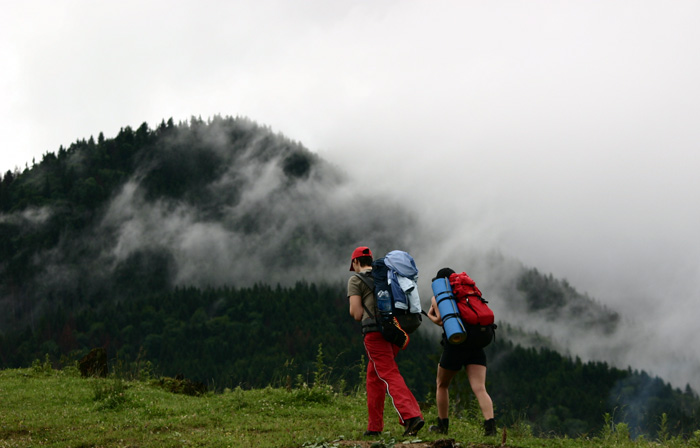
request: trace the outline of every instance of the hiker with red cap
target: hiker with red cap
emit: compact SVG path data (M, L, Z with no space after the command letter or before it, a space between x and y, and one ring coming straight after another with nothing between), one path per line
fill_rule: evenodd
M399 416L400 424L405 427L404 435L414 435L424 426L424 420L417 402L400 373L395 360L400 348L386 340L378 327L371 324L373 320L368 310L376 316L378 312L374 291L355 274L348 281L348 294L350 315L357 321L363 321L363 333L364 344L368 359L366 378L368 417L368 424L365 436L381 435L384 425L383 416L386 393L390 396L393 405ZM352 252L350 270L358 273L369 273L372 269L373 256L369 247L359 246ZM370 325L364 325L365 321Z

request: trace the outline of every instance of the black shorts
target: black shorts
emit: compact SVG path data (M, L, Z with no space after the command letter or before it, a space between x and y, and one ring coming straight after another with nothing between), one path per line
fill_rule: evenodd
M471 349L446 343L443 343L444 349L439 362L440 366L445 369L454 371L458 371L470 364L481 365L487 367L487 362L486 355L483 349Z

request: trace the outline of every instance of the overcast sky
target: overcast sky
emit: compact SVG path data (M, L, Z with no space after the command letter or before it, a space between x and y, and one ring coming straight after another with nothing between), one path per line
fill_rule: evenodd
M663 298L676 327L696 329L700 295L700 87L700 2L683 0L519 1L391 1L265 0L243 1L0 1L0 135L2 172L40 160L43 154L100 132L110 139L124 126L137 127L145 121L153 128L163 119L186 120L191 116L242 115L268 126L327 158L364 183L397 176L400 190L410 184L414 191L402 197L421 214L436 221L445 220L445 237L456 236L467 247L491 247L572 283L579 290L628 311L649 309L652 298Z

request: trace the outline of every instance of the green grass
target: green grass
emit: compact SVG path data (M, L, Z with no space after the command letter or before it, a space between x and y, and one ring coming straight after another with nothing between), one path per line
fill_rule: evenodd
M112 376L108 378L81 378L75 367L57 371L46 365L36 363L33 368L0 370L0 447L268 447L331 447L340 445L340 440L361 440L367 422L364 393L339 393L330 386L309 387L301 384L291 389L269 388L254 390L228 390L220 394L209 393L199 396L177 394L164 390L156 380L129 381ZM700 430L689 440L670 439L663 441L629 440L625 426L608 421L604 433L579 439L533 437L525 423L508 428L508 447L663 447L700 446ZM465 447L485 444L500 446L501 438L486 438L482 436L481 422L474 418L452 418L449 438L454 438ZM391 407L387 404L385 433L374 446L389 448L408 440L401 436L402 430ZM426 444L444 437L429 432L426 426L418 436ZM427 422L433 421L436 415L434 407L424 410Z

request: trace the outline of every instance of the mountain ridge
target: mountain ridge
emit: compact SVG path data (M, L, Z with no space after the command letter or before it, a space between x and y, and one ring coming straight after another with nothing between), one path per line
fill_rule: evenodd
M354 245L369 244L378 253L402 246L420 259L437 238L423 229L416 215L381 195L356 194L344 173L297 143L246 118L216 117L205 123L200 118L176 125L170 119L151 131L145 123L135 130L125 126L114 139L82 139L55 154L47 153L41 162L21 173L8 172L3 176L0 205L3 234L1 274L3 298L24 283L46 284L44 290L59 291L65 286L93 276L99 278L95 290L114 278L127 279L116 284L128 288L130 275L150 276L158 286L248 284L263 280L291 284L297 279L342 278L348 250ZM544 287L525 285L531 292L524 297L525 311L546 311L551 319L559 317L571 300L585 304L614 327L619 316L549 276ZM502 294L505 298L518 295L526 281L534 282L542 276L521 265L514 265L515 275ZM470 266L491 289L497 289L478 264L490 264L485 271L508 261L498 254L484 254ZM158 272L145 273L153 266L159 266ZM130 263L140 267L128 273ZM548 298L536 291L551 291ZM595 315L586 324L597 324Z

